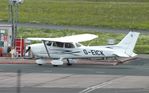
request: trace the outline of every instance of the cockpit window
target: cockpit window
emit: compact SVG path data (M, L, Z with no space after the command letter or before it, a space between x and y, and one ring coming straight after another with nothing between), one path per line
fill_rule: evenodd
M47 46L51 46L52 42L48 41L47 44Z
M55 47L59 47L63 48L64 43L60 42L54 42L53 45Z
M71 43L65 43L65 48L74 48L74 45Z

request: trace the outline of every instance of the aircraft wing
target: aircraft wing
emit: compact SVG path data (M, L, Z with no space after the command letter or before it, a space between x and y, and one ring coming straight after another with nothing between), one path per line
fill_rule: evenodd
M34 40L32 41L36 40L34 41L40 41L44 40L49 41L64 42L82 42L91 40L96 38L99 36L92 34L81 34L79 35L75 35L62 37L56 38L25 38L28 40Z
M49 40L53 38L38 38L34 37L36 38L32 37L30 38L26 38L26 40L36 41Z

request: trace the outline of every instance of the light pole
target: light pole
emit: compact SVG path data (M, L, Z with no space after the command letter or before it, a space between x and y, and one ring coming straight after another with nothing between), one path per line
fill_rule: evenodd
M11 23L12 27L12 37L11 41L12 39L11 43L12 42L11 44L14 48L15 46L15 41L17 29L17 21L19 16L18 11L19 5L23 3L24 0L9 0L9 22Z

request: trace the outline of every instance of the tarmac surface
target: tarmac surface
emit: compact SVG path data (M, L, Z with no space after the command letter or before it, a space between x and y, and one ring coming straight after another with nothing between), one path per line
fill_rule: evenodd
M105 65L101 64L73 64L72 66L68 66L64 64L63 66L54 67L50 64L46 64L42 66L38 66L37 64L34 64L34 60L28 60L29 62L27 63L11 63L4 64L3 62L7 60L12 61L16 60L15 59L5 58L6 59L0 58L0 70L0 93L149 93L149 55L140 55L139 57L133 60L131 60L123 64L116 65L106 64ZM20 72L22 73L17 73L18 70L22 71ZM24 59L19 59L23 60L24 62ZM26 58L25 61L27 61L27 60Z

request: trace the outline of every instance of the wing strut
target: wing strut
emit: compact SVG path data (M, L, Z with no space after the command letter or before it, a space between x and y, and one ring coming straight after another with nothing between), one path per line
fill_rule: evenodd
M46 43L46 40L42 40L44 44L45 48L49 58L51 57L47 47L45 41Z

